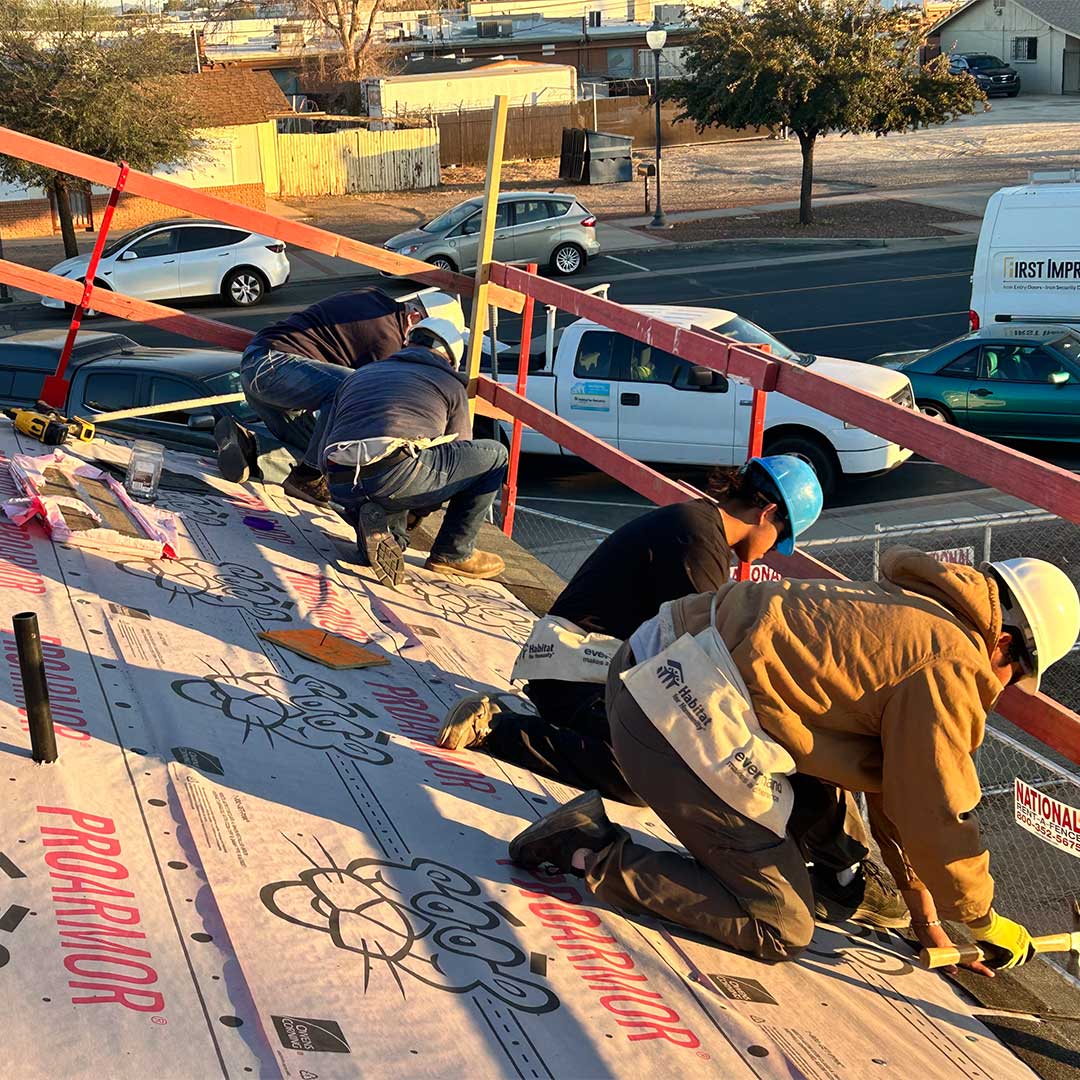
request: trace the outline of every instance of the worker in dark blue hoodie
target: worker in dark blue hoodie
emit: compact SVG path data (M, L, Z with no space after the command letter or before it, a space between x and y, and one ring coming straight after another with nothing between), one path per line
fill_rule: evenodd
M505 567L500 556L476 549L476 538L502 484L507 466L507 449L498 440L472 440L465 376L458 371L465 347L460 329L448 318L426 318L408 330L405 348L386 359L362 368L343 382L327 415L322 464L333 502L341 506L357 531L358 544L380 581L399 584L404 564L407 513L447 503L443 522L425 566L430 570L480 579L496 577Z
M323 406L332 399L342 381L357 369L400 351L409 327L435 311L460 314L459 302L433 289L399 301L377 287L366 287L330 296L259 331L245 349L240 366L241 381L247 401L272 434L293 452L298 461L282 485L289 496L318 504L327 503L329 495L319 465L325 422ZM256 436L230 418L222 418L215 430L219 467L224 478L239 483L258 473Z

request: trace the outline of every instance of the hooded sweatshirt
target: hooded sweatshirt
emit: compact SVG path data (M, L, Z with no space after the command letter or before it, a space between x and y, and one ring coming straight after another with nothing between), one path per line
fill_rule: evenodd
M356 369L389 356L402 348L407 327L405 306L378 288L368 287L328 297L258 332L244 351L271 349L304 358Z
M445 437L471 439L465 376L453 370L446 359L432 350L421 346L410 346L383 360L365 367L343 381L335 397L327 425L323 454L324 459L353 463L347 447L367 441L386 440L388 446L407 444L421 448Z
M996 582L978 569L942 563L911 548L893 548L882 557L881 583L798 580L721 586L716 625L746 683L760 725L792 754L799 770L850 790L867 792L871 826L887 865L902 889L929 888L942 915L969 922L984 915L992 904L993 884L975 810L982 795L971 754L982 742L987 714L1002 689L988 661L1001 631L1002 618ZM695 633L707 626L712 593L683 598L672 609L676 634Z

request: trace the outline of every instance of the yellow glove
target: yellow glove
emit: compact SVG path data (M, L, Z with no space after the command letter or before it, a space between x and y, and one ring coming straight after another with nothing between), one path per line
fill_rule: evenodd
M991 958L990 966L1000 969L1008 969L1021 965L1034 957L1036 953L1030 934L1024 926L1001 916L992 907L984 918L968 924L976 940L991 946L998 951L999 956Z

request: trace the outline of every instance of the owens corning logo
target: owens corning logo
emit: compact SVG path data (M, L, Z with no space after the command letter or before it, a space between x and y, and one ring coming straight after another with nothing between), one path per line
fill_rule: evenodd
M668 690L682 685L684 681L683 670L681 663L676 660L669 660L655 670L660 681Z
M314 1019L301 1017L272 1015L271 1019L283 1046L297 1051L351 1053L349 1045L338 1023L332 1020Z

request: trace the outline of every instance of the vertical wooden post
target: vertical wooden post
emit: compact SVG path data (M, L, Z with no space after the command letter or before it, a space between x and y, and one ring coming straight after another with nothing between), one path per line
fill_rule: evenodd
M479 242L470 326L470 333L466 357L470 418L475 417L475 403L487 314L490 269L501 179L501 174L507 117L508 97L499 94L495 98L490 133L485 191L483 199Z
M766 392L759 389L754 389L752 398L751 415L748 442L747 461L762 454L765 413L767 396ZM739 582L749 580L751 567L749 563L740 562L737 572L736 578Z

